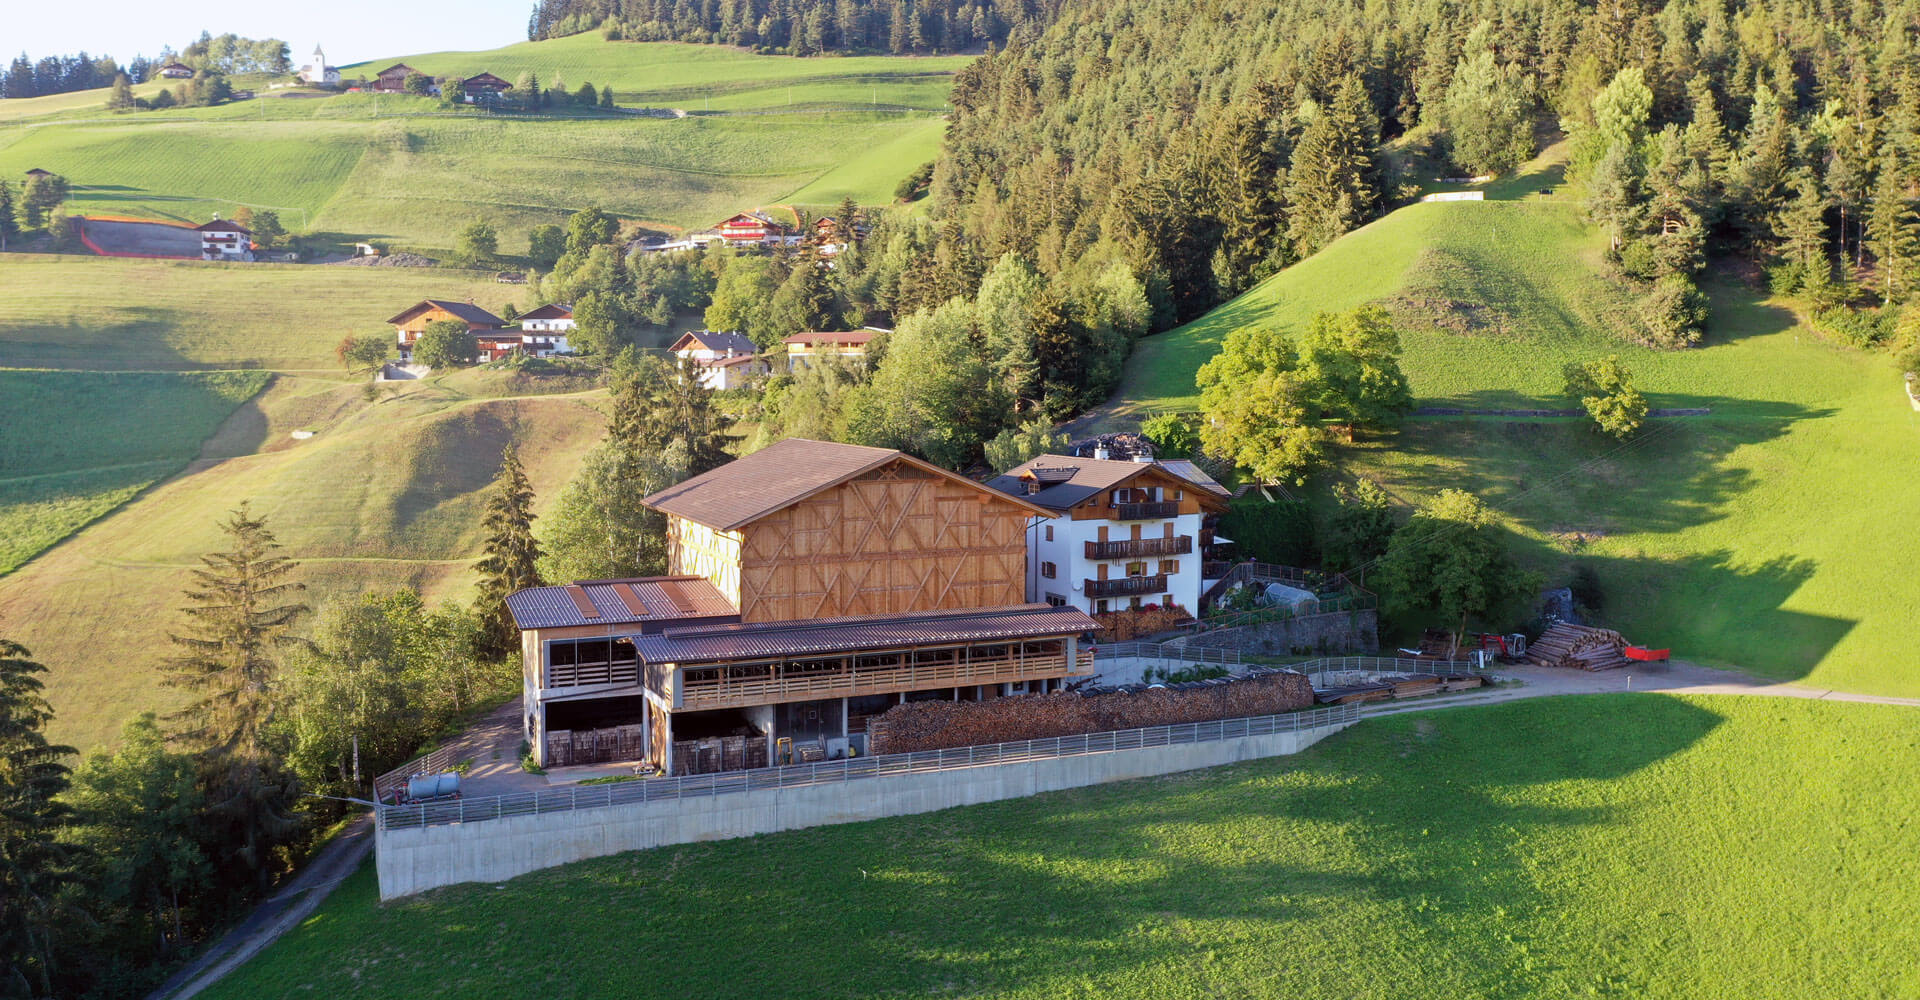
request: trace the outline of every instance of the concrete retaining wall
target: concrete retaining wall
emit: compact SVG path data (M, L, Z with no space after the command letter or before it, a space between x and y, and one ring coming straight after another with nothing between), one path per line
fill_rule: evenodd
M927 812L1109 782L1165 774L1299 752L1346 725L1338 724L1312 729L1207 742L1087 754L1034 761L657 802L642 803L411 829L378 831L375 852L382 900L464 882L497 882L540 869L621 852Z

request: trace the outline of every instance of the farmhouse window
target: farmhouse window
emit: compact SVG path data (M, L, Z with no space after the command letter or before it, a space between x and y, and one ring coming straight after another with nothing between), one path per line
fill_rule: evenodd
M1040 575L1045 578L1052 579L1057 577L1057 567L1055 563L1049 561L1041 562L1040 569Z
M1068 601L1065 596L1053 593L1047 593L1045 596L1045 601L1048 605L1056 607L1067 607Z
M1180 564L1178 559L1161 560L1159 572L1163 575L1173 575L1178 573Z
M1109 602L1104 599L1096 600L1095 613L1107 613L1109 610Z
M1050 542L1054 540L1054 528L1051 524L1044 526L1044 539Z
M1126 577L1142 577L1147 575L1148 565L1145 561L1129 562L1126 567Z

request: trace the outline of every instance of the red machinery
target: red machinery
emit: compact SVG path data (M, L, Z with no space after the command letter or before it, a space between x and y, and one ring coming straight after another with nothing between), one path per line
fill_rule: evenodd
M1670 659L1671 649L1649 649L1628 645L1622 651L1626 658L1630 660L1645 662L1664 662Z

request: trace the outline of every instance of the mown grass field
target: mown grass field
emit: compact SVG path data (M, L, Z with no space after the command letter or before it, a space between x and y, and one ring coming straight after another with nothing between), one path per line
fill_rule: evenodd
M1473 1000L1599 997L1738 1000L1909 996L1920 990L1920 896L1911 877L1920 784L1885 780L1920 765L1913 709L1778 699L1620 695L1548 699L1371 720L1295 757L870 823L631 853L379 906L370 866L338 889L308 921L204 995L214 1000L341 994L396 996L854 996L1419 998Z
M1896 695L1920 695L1920 671L1907 651L1920 588L1909 568L1920 558L1920 542L1894 527L1920 519L1911 471L1920 461L1920 417L1907 406L1897 373L1883 357L1831 345L1799 322L1792 303L1771 300L1725 272L1707 281L1715 313L1705 343L1687 351L1656 351L1627 343L1631 297L1601 270L1598 237L1571 203L1493 202L1416 205L1391 213L1188 326L1142 341L1107 419L1116 425L1156 410L1195 408L1194 373L1229 330L1250 323L1300 330L1313 313L1380 301L1393 308L1404 330L1405 366L1420 404L1476 409L1562 408L1577 404L1560 396L1562 364L1618 353L1654 407L1705 407L1711 416L1656 421L1624 450L1577 420L1521 420L1481 416L1412 419L1400 433L1343 450L1340 468L1309 490L1323 500L1330 481L1364 475L1378 479L1409 506L1448 486L1473 490L1512 518L1528 562L1562 584L1576 562L1593 566L1605 587L1604 617L1644 645L1675 648L1675 655L1817 685Z
M261 97L220 107L125 114L106 112L99 92L15 102L0 115L0 176L40 167L67 175L74 188L68 211L200 221L243 205L279 211L288 227L337 243L376 238L433 252L451 248L461 227L482 214L497 222L505 253L524 250L526 231L593 203L629 219L672 230L703 227L744 208L785 203L834 204L847 195L867 204L886 204L899 180L937 151L950 77L969 57L792 59L704 46L607 42L591 34L481 52L406 56L403 61L427 72L473 74L485 68L511 80L526 68L548 81L611 83L622 105L684 107L693 117L669 120L615 116L493 117L445 110L432 100L396 95L261 91ZM376 71L397 59L347 69Z
M201 444L184 421L170 435L199 454L187 474L171 478L0 580L0 634L26 645L49 667L47 694L59 715L51 733L60 740L86 748L110 740L132 713L176 705L178 693L159 687L158 669L188 572L202 555L222 547L217 521L244 499L266 517L290 556L301 561L307 602L317 608L329 598L400 586L414 586L432 598L471 599L472 563L481 545L480 511L507 442L517 442L541 503L548 503L575 471L579 455L599 439L604 424L593 393L552 393L496 373L469 372L393 387L369 402L360 383L281 374L264 393L242 404ZM114 642L101 642L101 622L112 621ZM310 439L294 439L294 430L313 431ZM228 379L265 378L251 371Z
M489 272L436 269L258 264L219 264L11 253L0 254L0 286L19 292L0 297L0 367L112 371L259 368L340 373L334 350L344 336L391 331L384 320L424 298L469 299L493 310L515 301L523 310L532 304L526 287L498 284Z
M105 374L0 370L0 461L0 575L6 574L35 554L116 507L161 478L178 471L199 452L202 443L233 410L260 390L269 377L263 372Z

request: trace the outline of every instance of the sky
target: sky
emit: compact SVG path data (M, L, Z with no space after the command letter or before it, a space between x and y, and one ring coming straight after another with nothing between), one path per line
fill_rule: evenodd
M152 0L81 0L72 6L47 0L28 0L14 5L0 25L0 51L8 60L24 49L32 59L52 54L68 55L83 50L94 56L109 54L123 64L138 54L154 56L164 44L180 50L204 29L216 35L228 32L251 38L276 37L289 42L295 67L308 61L316 42L324 46L329 64L341 65L419 52L490 49L523 40L533 0L257 0L247 3L157 3Z

